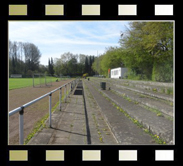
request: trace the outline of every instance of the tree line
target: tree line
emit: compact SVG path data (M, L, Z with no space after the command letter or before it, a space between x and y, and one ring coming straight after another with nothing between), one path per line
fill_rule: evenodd
M35 44L31 43L16 42L16 41L13 42L9 40L9 75L13 74L17 74L28 75L33 71L39 72L43 70L44 70L44 66L40 66L39 64L40 62L39 60L41 56L41 53L39 49Z
M68 52L61 55L60 58L55 58L54 65L54 70L56 75L62 75L77 76L81 76L85 73L87 73L89 75L93 75L95 74L92 68L92 65L94 61L94 56L90 55L79 54L75 54Z
M121 33L119 41L120 47L110 47L106 49L105 53L100 56L96 58L92 66L93 70L98 73L99 73L108 77L108 69L119 67L124 67L128 68L128 79L138 79L158 81L167 82L172 82L173 78L173 22L132 22L128 24L130 24L130 28L125 31Z
M23 77L31 77L33 73L38 73L50 75L54 76L61 76L59 75L68 76L82 76L85 72L89 75L93 75L95 74L92 68L92 64L94 61L94 56L81 54L73 54L69 52L63 54L58 58L53 59L52 57L48 59L48 65L44 65L40 64L41 53L39 49L35 44L26 42L27 43L19 42L13 41L15 42L13 42L9 40L9 76L11 76L11 74L22 74Z
M83 74L92 76L96 74L100 75L104 75L108 78L108 69L119 67L124 67L128 68L128 79L138 79L158 81L167 82L173 82L173 22L131 22L128 29L124 32L121 33L119 41L120 47L108 47L102 55L95 57L92 55L79 54L75 54L68 52L61 54L60 58L53 59L52 57L48 59L48 65L41 65L40 62L41 53L39 49L35 44L31 43L15 42L9 41L9 74L15 74L30 75L33 73L42 73L54 75L58 76L62 75L67 76L82 76Z

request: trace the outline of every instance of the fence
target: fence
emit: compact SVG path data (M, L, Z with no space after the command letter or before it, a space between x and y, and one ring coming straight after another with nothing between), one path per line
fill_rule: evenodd
M60 81L65 80L71 79L70 78L70 76L64 76L60 75Z
M75 80L74 80L61 86L50 92L40 97L25 104L20 107L17 108L9 112L9 117L19 112L19 143L22 144L24 143L24 131L23 133L24 128L23 125L24 109L29 106L46 97L49 96L49 126L50 128L52 124L51 122L51 118L52 112L51 114L52 102L51 104L52 100L52 93L57 92L55 91L60 90L59 97L59 107L61 111L61 106L62 92L62 88L64 88L65 97L64 100L66 102L67 97L69 94L75 87L78 82L78 79L77 79Z
M34 76L32 77L33 79L33 87L39 87L52 86L52 80L54 77L53 76L44 74L37 73L32 75Z

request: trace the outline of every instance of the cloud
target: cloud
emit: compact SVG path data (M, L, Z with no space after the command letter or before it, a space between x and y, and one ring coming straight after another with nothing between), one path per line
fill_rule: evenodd
M102 53L104 52L106 47L113 46L119 46L119 43L118 43L120 35L120 31L124 30L124 25L127 25L127 22L121 21L9 21L9 39L12 41L17 41L35 43L33 44L37 45L41 52L44 56L40 59L42 64L46 64L44 63L48 61L43 59L45 58L53 56L59 55L65 52L67 52L89 54L95 53L95 56L98 49Z

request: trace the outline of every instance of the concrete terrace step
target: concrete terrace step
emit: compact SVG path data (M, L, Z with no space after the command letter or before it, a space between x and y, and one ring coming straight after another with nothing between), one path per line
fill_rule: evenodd
M135 87L143 89L152 91L156 91L160 93L165 93L166 94L169 88L170 90L170 87L155 86L151 85L146 85L133 83L129 83L126 85L133 87ZM171 88L173 88L172 86Z
M106 122L104 117L100 109L95 100L91 94L88 88L85 87L85 84L83 84L84 92L86 107L86 115L87 122L86 124L88 128L88 132L87 132L89 136L88 138L88 142L90 142L90 144L95 144L102 145L107 144L111 145L118 144L117 140L111 131L110 128Z
M132 117L136 119L152 132L152 133L157 135L164 139L167 143L169 143L173 141L173 122L164 118L165 117L159 117L152 112L133 103L126 100L111 92L106 90L102 91L100 90L99 86L96 86L95 83L91 83L89 84L94 86L114 102L118 105Z
M169 96L169 95L157 93L158 92L147 91L140 88L133 88L120 85L114 84L112 85L120 88L126 89L140 93L154 97L166 100L173 102L173 97Z
M172 88L173 87L173 83L158 82L148 81L134 80L120 79L115 79L107 78L106 80L118 81L120 83L121 82L122 83L126 83L137 84L144 85L157 86L161 87Z
M87 81L84 81L84 82L100 108L102 113L109 125L111 129L119 143L119 144L126 145L132 145L130 144L137 145L141 145L139 144L147 145L156 144L149 134L146 133L141 129L137 126L129 119L122 113L118 110L109 102L96 90L95 90L93 86L91 86L91 82Z
M173 107L161 101L146 97L144 97L137 93L133 93L135 92L129 90L123 89L113 86L114 87L110 89L113 90L117 93L130 98L132 100L142 104L149 107L160 111L166 116L166 115L172 117L173 117Z
M173 89L173 86L169 87L171 86L167 86L163 85L165 86L153 85L145 84L140 82L136 83L137 82L125 82L117 80L116 81L112 80L107 80L110 82L114 83L118 83L118 85L122 85L128 87L137 88L151 92L151 91L154 92L159 92L157 93L168 95L169 96L172 97L172 94L168 94L170 95L167 94L167 91Z
M172 117L174 116L173 111L173 103L169 101L162 99L156 98L151 96L136 92L133 91L128 89L121 88L117 86L114 86L117 84L113 84L109 82L107 82L106 85L106 89L109 89L110 86L110 89L115 91L117 93L130 98L132 100L138 102L138 103L146 106L157 110L162 112L163 114L163 115ZM96 79L95 82L96 84L96 81L99 87L100 83ZM91 80L93 80L92 78Z
M118 83L119 81L114 82L116 81L111 82L109 79L104 79L101 81L105 81L106 83L107 85L107 83L111 84L111 87L115 87L113 86L120 88L129 90L143 94L158 98L169 101L173 102L173 96L161 93L150 91L145 90L141 88L136 88L138 87L133 88L128 86L121 85ZM93 78L95 79L90 79L96 82L100 82L100 79L99 79Z

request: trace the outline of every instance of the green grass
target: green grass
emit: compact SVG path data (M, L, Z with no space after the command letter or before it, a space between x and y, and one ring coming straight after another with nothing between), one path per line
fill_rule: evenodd
M9 78L9 90L21 88L32 86L33 86L33 79L31 78ZM35 78L34 80L34 84L37 85L41 83L42 84L46 83L45 82L45 78L42 78L38 79L40 78ZM46 81L49 82L55 82L56 78L54 77L46 77Z
M40 119L34 126L31 132L29 133L24 142L24 145L26 145L37 132L42 130L42 129L46 127L45 121L46 123L46 121L49 117L49 113L48 113ZM59 100L52 108L51 111L52 113L58 109L55 108L57 108L59 104ZM63 103L65 97L63 94L61 101L62 100ZM73 127L72 123L70 126Z
M32 78L9 78L9 90L21 88L31 86L33 86L33 82Z
M166 94L171 95L173 95L173 88L168 88Z
M30 141L32 137L34 137L35 134L39 131L41 127L46 127L46 124L45 123L49 116L49 113L48 113L44 116L42 117L44 118L42 118L35 124L33 129L29 134L26 139L25 138L24 145L25 145ZM59 102L56 103L56 104L51 110L52 114L56 109L56 108L59 104Z
M143 126L137 119L133 118L125 111L118 105L115 103L110 99L109 100L112 104L117 109L121 112L129 119L140 128L143 129L144 132L148 134L154 139L156 143L161 144L165 144L166 146L166 142L161 138L157 135L152 134L150 130ZM107 99L108 97L105 95L100 91L96 88L94 87L101 95Z

